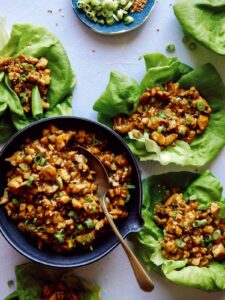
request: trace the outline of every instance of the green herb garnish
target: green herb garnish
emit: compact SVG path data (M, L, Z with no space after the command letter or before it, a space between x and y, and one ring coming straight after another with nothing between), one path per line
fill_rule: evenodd
M36 226L32 223L30 223L30 220L26 220L25 222L25 226L27 230L27 231L31 231L31 232L36 230Z
M21 82L22 81L26 81L26 75L24 74L23 73L20 77Z
M11 202L15 205L18 206L19 206L20 201L18 199L14 198L13 198Z
M71 210L70 212L69 210L68 216L72 218L76 218L77 217L77 213L73 210Z
M34 157L34 162L41 166L44 166L46 164L46 160L41 154L37 154L35 158Z
M186 221L183 223L183 227L186 228L188 227L189 223L190 222Z
M95 227L95 224L94 224L92 219L88 218L90 219L88 219L85 221L84 222L87 227L87 228L92 229Z
M26 186L30 187L33 183L34 180L32 176L29 176L28 180L26 182Z
M82 224L78 224L77 227L78 230L80 231L84 230L84 226Z
M178 248L179 247L180 248L184 248L186 244L186 243L179 239L176 239L175 242Z
M164 119L168 118L167 117L164 111L162 109L159 113L159 117Z
M125 203L129 202L129 201L131 197L131 196L132 195L128 194L125 200Z
M160 133L167 131L166 130L165 126L160 126L157 128L157 132Z
M88 202L93 202L93 196L87 196L86 199Z
M65 235L63 231L63 229L62 229L58 231L54 234L54 235L57 240L59 243L63 243L65 239Z
M205 102L203 102L200 100L199 99L196 103L196 106L198 110L202 112L205 111L206 107L204 103Z
M127 188L130 189L135 189L137 187L135 185L131 184L127 184Z
M22 170L27 171L28 169L28 165L25 163L20 163L19 166Z

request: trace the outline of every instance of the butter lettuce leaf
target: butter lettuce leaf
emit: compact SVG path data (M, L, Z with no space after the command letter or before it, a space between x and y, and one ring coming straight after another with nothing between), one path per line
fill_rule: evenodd
M53 283L61 282L79 294L79 300L102 300L100 287L97 285L93 285L86 282L86 281L75 276L73 271L66 272L59 269L52 268L43 266L35 263L28 263L16 266L16 270L17 288L14 292L5 298L4 300L41 300L41 291L44 284L55 284Z
M8 39L8 33L6 29L5 22L5 18L0 17L0 49L7 43Z
M115 71L112 71L110 75L110 79L109 83L106 88L106 90L95 103L93 109L100 112L99 119L104 118L104 123L109 125L111 123L110 119L119 114L126 114L128 115L133 112L138 104L139 99L140 95L140 91L138 83L134 80L125 75Z
M184 31L194 39L206 47L217 53L221 55L225 55L225 26L224 28L225 20L225 0L182 0L174 5L174 12Z
M193 70L192 68L180 62L176 57L168 58L162 54L158 53L148 54L143 56L146 67L146 73L139 86L135 82L131 89L129 85L121 86L117 82L112 75L110 81L104 93L96 102L93 107L98 113L98 121L112 128L112 119L120 114L131 114L138 105L140 96L146 89L155 86L164 86L168 81L179 82L181 87L187 89L194 86L198 89L200 93L207 101L212 109L208 127L202 135L195 138L191 144L181 141L176 141L174 146L169 146L162 150L154 141L150 139L148 133L141 134L139 138L135 138L135 130L129 132L125 139L134 154L138 156L142 161L152 160L160 162L162 165L175 164L182 166L188 166L199 167L206 164L216 157L220 150L224 147L225 143L225 86L221 78L215 68L210 64L206 64ZM119 74L120 82L133 82L126 75Z
M172 282L177 284L200 289L206 291L225 290L225 262L220 263L216 262L210 263L209 267L203 267L187 266L187 260L183 260L177 261L169 260L162 256L160 242L163 237L163 230L155 224L153 217L153 212L155 204L163 202L163 198L168 188L178 187L184 193L184 197L189 195L196 194L198 195L199 208L207 208L211 202L217 202L220 206L224 207L224 199L222 195L222 185L208 170L201 174L186 172L174 172L150 177L143 180L143 197L142 216L144 220L144 225L141 231L130 238L134 244L135 251L146 267L148 271L155 270Z
M55 35L49 32L46 28L29 23L23 24L14 24L8 41L0 51L0 56L11 56L15 58L21 53L27 56L33 56L38 58L43 57L48 58L48 66L51 71L51 82L48 90L47 101L50 105L50 108L42 114L40 107L37 107L37 103L32 102L33 114L35 116L29 116L25 114L19 99L15 92L11 89L9 80L6 73L0 72L0 91L4 90L0 97L0 104L4 102L11 114L11 118L7 121L17 130L20 130L25 126L33 122L39 118L44 118L49 116L68 115L72 115L72 96L76 81L75 75L71 67L69 59L62 45Z

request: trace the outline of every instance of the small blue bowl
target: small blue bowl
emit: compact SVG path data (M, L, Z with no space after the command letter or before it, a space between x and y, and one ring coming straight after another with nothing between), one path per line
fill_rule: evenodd
M106 25L102 25L93 22L88 19L85 14L82 10L77 8L77 1L79 0L72 0L72 3L73 9L75 13L80 20L82 22L88 27L92 30L98 33L105 35L113 35L120 34L131 31L141 26L147 19L151 13L153 9L155 2L155 0L147 0L147 3L142 11L128 14L134 18L134 22L133 22L128 25L127 25L123 22L116 22L111 26Z
M116 224L124 239L130 233L138 232L141 228L143 224L141 216L142 189L140 171L134 156L122 138L112 130L102 124L86 119L74 117L61 116L41 120L31 124L22 130L16 133L5 145L0 154L0 194L1 196L7 183L6 174L10 165L5 159L10 156L23 145L27 137L34 139L40 137L43 129L50 125L54 125L61 129L66 130L82 129L93 132L97 132L101 134L102 138L108 140L109 145L109 149L116 153L122 153L126 154L133 171L131 183L135 185L135 189L130 190L131 198L127 204L128 218ZM8 217L4 207L0 206L0 231L9 243L22 254L33 261L50 266L59 267L80 267L94 262L102 258L116 247L119 243L114 233L109 229L100 237L95 242L93 251L86 250L62 254L54 252L49 249L38 250L36 244L33 239L20 232L13 220Z

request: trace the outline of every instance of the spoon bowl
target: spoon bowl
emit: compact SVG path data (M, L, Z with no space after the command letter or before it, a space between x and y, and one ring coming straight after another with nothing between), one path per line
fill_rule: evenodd
M109 188L109 180L107 172L104 166L101 162L96 156L86 149L77 145L75 148L79 153L84 155L88 159L88 163L92 170L95 171L95 182L97 186L97 195L99 199L100 204L107 219L111 227L121 244L130 262L134 272L137 281L141 289L147 292L153 291L154 286L149 276L142 266L133 252L128 245L124 240L117 228L107 208L105 198Z

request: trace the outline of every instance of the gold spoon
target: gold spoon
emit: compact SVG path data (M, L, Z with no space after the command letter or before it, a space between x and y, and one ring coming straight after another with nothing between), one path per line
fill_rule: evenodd
M88 163L92 169L96 172L95 181L98 188L97 191L97 195L99 199L100 204L107 219L111 227L121 244L130 262L134 272L137 281L141 289L147 292L153 291L154 287L152 281L147 273L142 266L133 252L124 240L117 228L106 206L105 197L108 191L109 187L109 180L107 172L104 166L96 156L86 149L80 146L76 146L77 151L82 154L88 159Z

